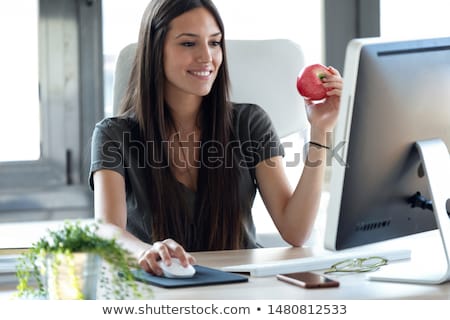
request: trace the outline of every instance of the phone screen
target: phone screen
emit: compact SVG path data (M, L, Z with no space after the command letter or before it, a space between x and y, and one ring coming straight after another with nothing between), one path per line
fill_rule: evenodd
M296 285L306 288L318 288L335 287L339 286L339 282L335 280L326 277L322 275L309 272L300 272L296 273L282 274L277 275L277 279Z

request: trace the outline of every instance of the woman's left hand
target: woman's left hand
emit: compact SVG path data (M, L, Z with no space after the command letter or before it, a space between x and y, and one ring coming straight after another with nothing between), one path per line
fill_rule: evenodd
M308 120L311 124L311 126L324 132L329 132L333 131L337 120L343 83L342 78L338 70L330 66L328 69L332 75L322 79L323 85L327 88L331 88L331 90L327 91L327 98L323 101L317 103L305 98L305 106Z

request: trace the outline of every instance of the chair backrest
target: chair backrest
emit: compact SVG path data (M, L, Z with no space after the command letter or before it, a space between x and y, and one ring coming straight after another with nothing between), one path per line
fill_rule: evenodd
M237 102L256 103L266 110L271 118L280 137L284 137L295 132L299 132L308 127L303 104L303 100L297 92L296 87L296 78L300 70L304 65L303 53L299 45L289 40L283 39L273 39L269 40L227 40L226 43L231 85L231 100ZM137 44L129 44L120 53L116 65L113 94L113 110L116 115L127 84Z

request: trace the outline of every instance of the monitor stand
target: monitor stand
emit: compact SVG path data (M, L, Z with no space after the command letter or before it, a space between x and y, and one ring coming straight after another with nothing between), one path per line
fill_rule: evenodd
M415 142L419 152L427 179L432 198L433 210L445 254L445 260L444 264L435 265L431 261L425 262L420 270L416 269L411 273L403 267L402 270L383 270L368 277L370 280L430 284L439 284L450 280L450 218L446 209L447 202L450 201L450 155L444 142L440 139L434 139Z

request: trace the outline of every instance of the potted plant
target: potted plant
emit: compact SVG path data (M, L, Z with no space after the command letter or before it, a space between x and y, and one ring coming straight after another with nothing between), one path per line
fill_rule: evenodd
M103 294L102 298L108 299L145 298L151 297L151 287L145 286L144 291L138 290L138 286L134 279L131 268L138 267L135 259L117 243L115 238L102 238L98 233L99 225L95 223L83 225L79 222L66 222L62 228L58 230L49 231L47 236L42 238L27 251L19 257L16 274L19 282L17 288L19 297L27 297L53 299L97 299L97 283Z

